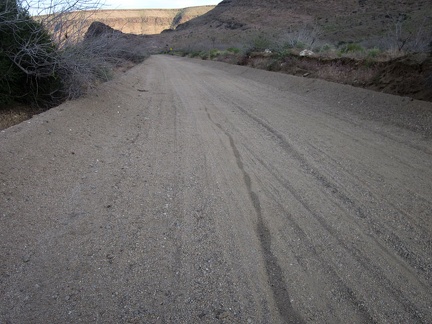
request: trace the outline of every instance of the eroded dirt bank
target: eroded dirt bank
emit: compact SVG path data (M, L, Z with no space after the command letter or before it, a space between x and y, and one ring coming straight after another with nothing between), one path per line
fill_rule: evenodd
M269 54L258 52L246 55L228 54L218 56L213 60L263 69L269 71L287 73L292 75L319 79L353 86L385 93L407 97L414 99L432 102L432 57L427 54L413 54L397 58L380 61L376 59L357 59L345 57L335 58L330 58L315 56L311 57L295 55L289 55L281 57L277 54Z
M121 322L144 323L338 323L392 322L427 323L432 321L432 244L432 128L432 104L340 85L219 63L162 56L153 56L118 79L103 85L93 96L64 104L0 133L0 323Z

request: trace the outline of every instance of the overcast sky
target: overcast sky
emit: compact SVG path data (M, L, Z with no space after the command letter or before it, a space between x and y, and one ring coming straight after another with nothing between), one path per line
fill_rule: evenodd
M155 8L160 9L164 8L173 9L189 7L193 6L210 5L215 5L222 1L220 0L101 0L105 4L104 8L109 9L146 9Z

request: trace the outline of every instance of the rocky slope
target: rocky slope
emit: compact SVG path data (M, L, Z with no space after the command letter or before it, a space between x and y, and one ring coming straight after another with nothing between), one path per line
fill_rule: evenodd
M247 38L251 38L261 34L277 38L307 24L316 26L320 31L320 36L323 41L336 44L340 42L367 42L374 45L379 44L389 33L393 33L399 24L414 36L420 28L432 30L432 8L429 0L414 1L410 0L375 0L291 0L287 1L279 0L224 0L212 10L203 15L178 26L177 30L182 32L177 34L178 38L182 39L184 35L195 38L199 35L204 35L203 39L210 37L216 37L218 43L243 43Z

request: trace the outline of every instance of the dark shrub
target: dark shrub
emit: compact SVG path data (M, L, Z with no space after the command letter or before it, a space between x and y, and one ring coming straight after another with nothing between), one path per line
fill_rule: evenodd
M13 101L40 106L50 106L56 103L57 100L61 100L61 82L56 75L57 57L56 47L52 42L49 35L40 24L32 19L29 15L27 11L22 8L13 0L0 0L0 107L3 107Z

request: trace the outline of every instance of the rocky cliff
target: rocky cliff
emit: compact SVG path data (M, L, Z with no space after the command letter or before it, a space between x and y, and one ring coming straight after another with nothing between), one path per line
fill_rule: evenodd
M204 14L214 8L214 6L199 6L180 9L151 9L129 10L100 10L96 12L91 16L91 20L101 22L115 29L122 31L123 33L142 34L150 35L153 34L158 34L167 29L174 29L179 25Z
M42 22L56 33L58 37L63 39L66 35L72 35L80 37L85 33L87 29L93 22L97 21L124 33L140 35L153 35L158 34L167 29L175 30L178 25L200 16L206 13L214 8L214 6L198 6L179 9L143 9L121 10L105 10L72 12L61 17L49 16L39 16L34 18Z

